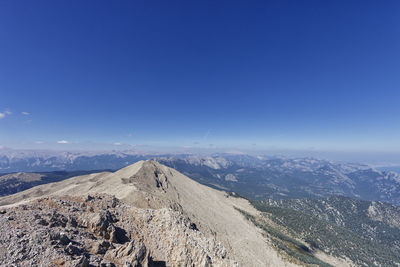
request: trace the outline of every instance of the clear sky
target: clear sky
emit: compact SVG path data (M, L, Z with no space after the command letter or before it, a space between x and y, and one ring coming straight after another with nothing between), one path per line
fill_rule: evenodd
M0 146L20 148L108 148L132 145L290 149L365 150L400 151L400 1L286 1L132 1L39 1L0 0Z

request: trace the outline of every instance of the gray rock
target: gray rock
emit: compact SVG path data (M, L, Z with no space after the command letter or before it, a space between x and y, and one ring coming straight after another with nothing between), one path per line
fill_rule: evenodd
M65 249L65 253L66 252L70 255L75 255L73 256L81 255L82 251L81 249L71 243L69 243Z
M88 259L84 254L80 259L78 263L74 266L79 267L89 267L90 265L90 263Z

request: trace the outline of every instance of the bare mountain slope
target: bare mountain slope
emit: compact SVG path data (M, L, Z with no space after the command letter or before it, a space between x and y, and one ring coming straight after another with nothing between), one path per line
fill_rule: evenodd
M59 198L65 196L71 197L75 196L80 197L89 194L106 194L114 196L125 204L135 208L136 214L145 211L169 210L173 212L177 212L190 220L192 228L199 229L208 239L221 241L227 252L223 259L218 259L228 265L233 264L233 260L237 261L241 266L287 266L294 265L283 260L278 254L268 243L259 230L236 209L244 210L256 216L259 212L251 206L247 200L230 197L225 193L202 185L192 180L175 170L153 161L141 161L113 173L106 172L75 177L61 182L43 185L0 199L0 205L8 205L12 210L22 205L30 205L32 200L44 197ZM155 240L147 237L163 229L157 229L161 224L146 234L147 244L152 249L160 244L149 244ZM169 258L165 259L160 254L159 257L168 262ZM212 260L216 260L215 256Z
M95 171L60 171L46 172L34 173L22 172L3 174L5 175L0 174L0 197L9 195L43 184L62 181L68 178L84 175L92 173L97 173L101 171L99 170Z

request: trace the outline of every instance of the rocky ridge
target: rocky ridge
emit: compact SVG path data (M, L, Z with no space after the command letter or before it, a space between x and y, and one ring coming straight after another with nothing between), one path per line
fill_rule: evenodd
M40 198L24 204L3 209L0 216L0 224L2 228L0 235L0 261L3 266L140 266L209 266L213 265L222 266L233 266L237 263L227 258L227 250L214 238L209 238L202 234L190 220L179 212L169 208L155 209L142 209L127 205L110 195L106 194L96 194L79 197L64 196L60 197L55 196Z

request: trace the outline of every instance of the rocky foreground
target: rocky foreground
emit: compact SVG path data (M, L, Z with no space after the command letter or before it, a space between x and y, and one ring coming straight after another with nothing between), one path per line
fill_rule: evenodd
M190 220L178 211L171 208L151 209L140 209L123 203L113 196L106 194L96 194L84 196L54 196L41 198L16 206L2 209L0 213L0 261L2 266L129 266L209 266L213 265L222 266L236 266L235 262L227 258L227 250L213 238L204 236Z

